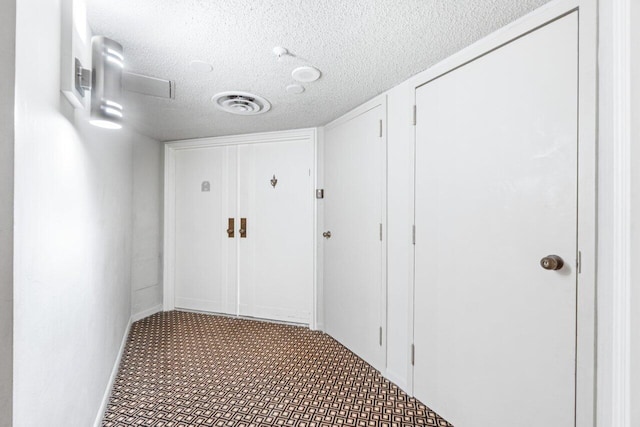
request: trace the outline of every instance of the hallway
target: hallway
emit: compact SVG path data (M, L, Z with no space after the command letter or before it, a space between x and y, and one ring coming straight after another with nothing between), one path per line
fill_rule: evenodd
M380 426L535 427L640 427L640 167L640 2L583 0L402 0L318 1L8 0L0 17L0 183L0 427Z

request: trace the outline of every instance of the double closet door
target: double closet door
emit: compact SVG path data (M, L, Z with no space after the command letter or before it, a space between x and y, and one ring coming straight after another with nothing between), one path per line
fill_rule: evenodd
M176 308L270 319L309 324L312 312L314 269L314 146L311 140L290 141L220 146L175 150L175 241L174 302Z

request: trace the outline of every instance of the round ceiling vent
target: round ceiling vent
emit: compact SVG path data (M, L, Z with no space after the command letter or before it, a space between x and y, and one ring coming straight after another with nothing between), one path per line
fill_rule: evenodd
M265 99L259 96L245 92L234 91L230 92L224 92L216 94L212 99L218 109L234 114L243 115L254 115L264 113L270 110L271 104Z

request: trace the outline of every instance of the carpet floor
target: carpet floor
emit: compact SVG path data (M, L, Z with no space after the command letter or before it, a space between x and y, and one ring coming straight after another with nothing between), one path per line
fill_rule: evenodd
M357 426L452 426L438 415L385 379L377 371L326 334L301 327L234 318L176 311L152 315L133 324L102 424L102 427L142 426L167 427L203 426L238 427L289 426L300 427Z

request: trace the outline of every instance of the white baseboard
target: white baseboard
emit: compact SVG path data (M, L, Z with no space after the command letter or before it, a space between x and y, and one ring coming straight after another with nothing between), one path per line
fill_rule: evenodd
M147 317L162 311L163 309L162 303L141 312L132 315L131 319L131 323L132 323Z
M120 362L125 349L131 326L133 322L133 317L131 317L123 335L120 348L118 353L108 382L106 386L102 401L93 425L95 427L100 427L108 404L113 386L118 373Z
M382 373L385 378L396 385L409 396L412 396L412 393L409 391L407 379L390 371L386 370L386 371Z

